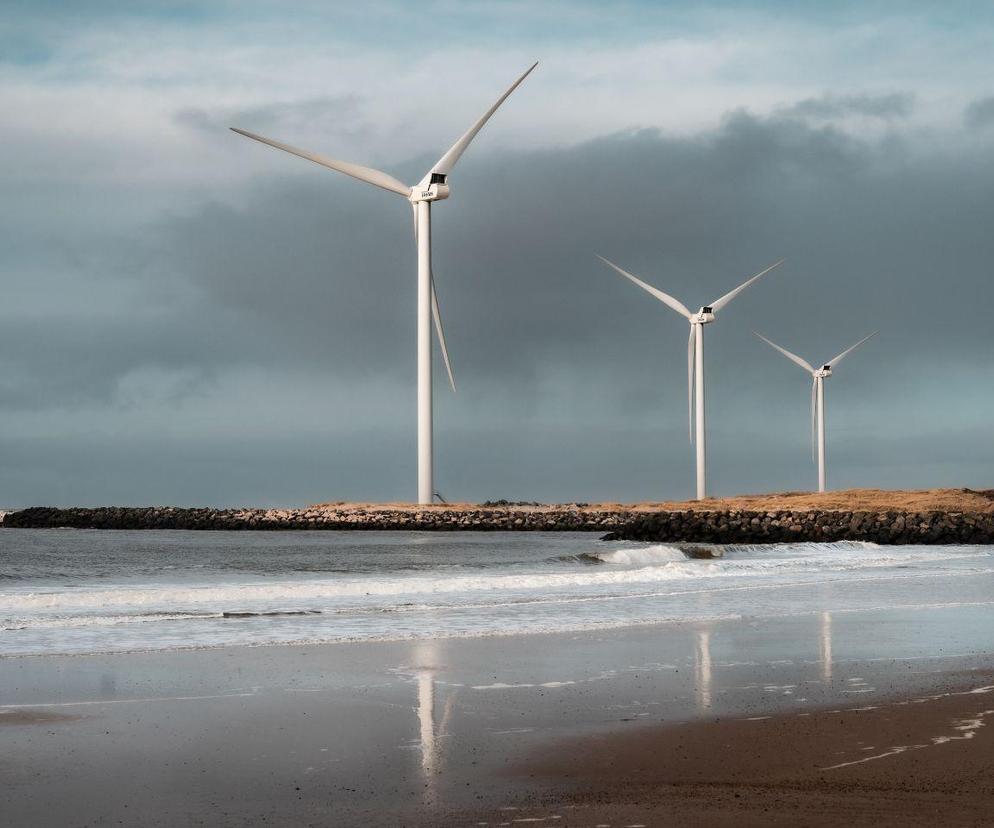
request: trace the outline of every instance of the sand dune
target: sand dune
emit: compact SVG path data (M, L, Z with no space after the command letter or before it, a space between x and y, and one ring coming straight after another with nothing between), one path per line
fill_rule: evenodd
M573 507L588 511L629 511L725 510L733 509L757 511L791 510L892 511L994 512L994 490L946 489L910 490L850 489L823 493L797 492L782 492L707 499L703 501L673 501L622 503L520 505L516 503L488 508L512 508L517 511L540 511ZM409 503L350 503L342 501L316 504L312 508L342 511L421 511L426 510L477 511L482 504L456 503L427 507Z

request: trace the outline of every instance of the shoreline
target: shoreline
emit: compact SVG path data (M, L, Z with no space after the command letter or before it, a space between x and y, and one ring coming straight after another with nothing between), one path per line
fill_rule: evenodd
M508 641L547 637L570 637L581 638L600 634L630 636L654 631L666 635L689 634L705 625L719 625L748 623L813 622L823 617L825 612L816 608L798 612L748 616L722 615L684 619L606 622L592 622L588 625L526 633L515 630L505 631L452 633L443 635L366 637L261 641L256 643L228 642L219 644L181 645L114 650L60 651L13 653L0 653L0 662L54 658L63 659L109 658L137 656L168 656L172 654L216 653L220 656L236 655L240 652L283 648L409 646L424 644L452 644L460 647L463 643ZM913 610L921 612L988 607L991 602L963 602L916 605ZM833 609L830 614L836 619L867 614L866 608ZM908 610L903 606L888 608L893 611ZM935 659L946 658L936 654Z
M994 544L994 511L805 509L758 510L690 508L673 510L640 506L616 508L569 504L553 506L503 507L409 507L334 505L296 509L229 509L164 507L30 508L8 513L0 519L1 529L191 530L198 531L279 531L604 532L603 539L667 543L755 544L761 543L859 541L881 544Z
M0 806L15 824L62 825L68 821L145 825L184 824L191 816L218 825L409 825L541 824L574 826L669 824L671 815L689 815L676 824L815 824L824 807L853 824L909 824L908 813L956 791L949 764L969 782L994 732L986 723L971 738L893 756L918 762L915 775L867 776L874 762L854 766L847 783L827 791L805 776L804 756L817 761L838 748L855 753L868 744L894 747L948 734L946 724L994 707L994 693L969 697L983 700L977 710L948 710L915 701L956 689L994 684L994 664L977 623L989 617L954 610L873 613L834 620L830 643L817 619L772 619L475 640L432 640L160 652L12 660L0 701L0 727L17 762L0 763L5 781ZM900 700L925 727L899 739L872 722ZM952 824L966 823L975 801L969 789L951 807ZM930 752L956 750L953 762L932 762ZM890 809L894 791L911 797L907 805ZM736 727L744 730L733 749L725 745ZM913 793L924 785L932 789L933 801ZM913 641L906 637L909 622L920 631ZM870 641L864 633L869 622L879 631ZM117 780L110 796L104 780Z

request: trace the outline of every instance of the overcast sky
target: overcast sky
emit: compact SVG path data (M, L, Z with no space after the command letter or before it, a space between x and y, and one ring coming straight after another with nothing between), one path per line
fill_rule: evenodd
M686 438L686 321L597 261L598 252L696 309L782 256L788 261L736 299L706 331L711 488L717 494L813 488L817 477L810 457L808 376L749 333L756 329L814 363L827 360L870 331L881 330L826 382L829 487L993 486L994 212L994 7L983 2L725 3L189 2L4 0L0 9L0 508L38 504L297 504L336 499L411 500L415 495L415 259L409 207L397 197L232 134L231 124L415 181L533 60L541 64L479 135L451 177L452 197L433 211L435 273L458 390L453 396L436 361L436 484L447 499L632 500L686 497L693 492L693 451Z

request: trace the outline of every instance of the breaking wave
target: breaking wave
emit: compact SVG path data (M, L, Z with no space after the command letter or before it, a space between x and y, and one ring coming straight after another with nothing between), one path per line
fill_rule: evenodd
M903 600L915 589L928 599L928 579L941 575L992 572L991 547L891 547L862 542L733 545L602 543L578 537L532 540L530 560L519 548L502 554L501 538L457 561L424 549L420 538L413 540L401 570L393 560L376 569L376 556L398 553L370 552L352 569L326 554L313 553L303 573L300 560L273 576L225 568L204 569L202 562L163 567L157 582L64 577L62 569L41 583L30 579L0 587L0 655L50 651L57 648L87 653L129 647L219 646L240 643L446 635L492 635L502 631L537 632L730 615L767 614L809 611L812 589L835 589L840 595L873 581Z
M603 563L631 566L649 566L674 562L682 562L687 560L687 555L680 549L675 547L662 545L654 545L650 547L617 549L599 553L594 553L591 557Z

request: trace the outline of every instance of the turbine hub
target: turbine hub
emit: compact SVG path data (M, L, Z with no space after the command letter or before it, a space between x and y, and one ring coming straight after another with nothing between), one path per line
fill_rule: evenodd
M713 310L710 306L703 306L694 317L692 321L698 324L707 324L712 322L716 319Z
M830 365L825 365L819 369L814 372L814 376L822 378L828 377L832 375L832 369Z
M449 197L449 187L446 174L430 173L418 184L412 188L409 198L411 202L444 200Z

